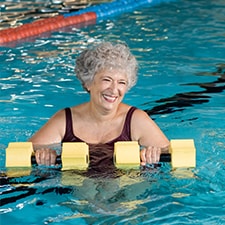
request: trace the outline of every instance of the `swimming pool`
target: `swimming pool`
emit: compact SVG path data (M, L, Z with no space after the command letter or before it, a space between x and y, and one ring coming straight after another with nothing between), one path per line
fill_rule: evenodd
M122 171L119 178L106 177L92 178L84 177L80 171L66 172L34 169L31 175L9 180L1 186L1 221L8 224L68 224L225 224L225 193L224 189L225 153L225 119L225 100L224 96L225 82L225 27L224 23L225 5L224 0L196 1L181 0L135 10L86 27L64 29L13 45L0 47L1 67L0 83L1 87L0 104L1 170L4 171L4 150L9 142L26 140L58 109L88 101L88 97L74 76L74 61L80 50L93 43L104 40L115 41L125 41L130 47L140 63L138 84L126 95L125 102L146 110L155 120L170 139L183 138L194 138L197 151L197 165L196 169L172 170L169 164L164 164L159 168L151 168L147 171Z

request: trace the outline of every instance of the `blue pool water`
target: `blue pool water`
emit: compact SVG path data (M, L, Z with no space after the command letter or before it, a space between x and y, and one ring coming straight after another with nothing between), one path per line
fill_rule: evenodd
M139 61L139 79L137 85L129 91L124 101L147 111L170 139L193 138L197 149L197 165L195 169L173 170L170 165L165 163L159 168L150 168L146 170L137 170L121 171L118 178L106 177L85 177L81 171L63 172L52 169L34 168L31 175L25 175L14 179L10 178L5 180L0 187L1 195L0 224L144 224L225 224L225 183L224 179L225 165L225 47L225 2L221 0L198 1L180 0L140 9L85 27L64 29L19 43L0 47L0 109L0 147L1 171L4 171L5 148L9 142L26 140L59 109L88 101L88 95L85 93L74 75L74 60L81 50L95 42L120 40L127 43ZM32 20L25 15L17 22ZM2 9L5 2L1 1Z

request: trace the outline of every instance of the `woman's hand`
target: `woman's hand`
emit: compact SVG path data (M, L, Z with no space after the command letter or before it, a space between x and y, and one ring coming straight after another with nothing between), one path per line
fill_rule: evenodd
M48 148L42 148L40 149L39 149L35 151L35 155L36 161L38 165L44 165L48 166L55 165L56 158L57 156L56 151Z
M140 153L141 159L141 165L151 164L158 163L160 159L161 149L162 148L158 147L148 146L150 147L143 148Z

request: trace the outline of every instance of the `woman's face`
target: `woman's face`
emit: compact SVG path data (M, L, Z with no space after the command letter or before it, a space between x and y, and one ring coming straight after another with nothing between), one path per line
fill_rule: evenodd
M128 81L127 76L124 70L120 69L104 69L95 74L94 78L92 82L88 87L88 89L90 92L91 97L91 101L96 105L105 108L103 109L109 111L118 107L118 106L121 102L127 90L128 85Z

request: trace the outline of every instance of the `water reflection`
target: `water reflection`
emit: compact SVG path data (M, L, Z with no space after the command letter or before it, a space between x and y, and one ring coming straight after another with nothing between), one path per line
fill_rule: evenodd
M25 1L21 2L15 1L5 1L1 2L0 9L0 21L1 23L0 30L5 28L14 27L42 18L47 18L55 16L63 13L67 13L79 10L91 5L97 4L105 2L110 2L106 0L63 0L65 1L57 0L51 0L45 1L43 0L35 1Z
M192 83L182 84L185 86L198 86L203 89L205 89L201 91L189 92L178 93L172 96L167 98L163 98L156 101L156 106L151 109L144 110L150 115L159 114L165 114L172 113L178 111L183 111L185 108L190 107L197 104L203 104L209 102L210 98L211 98L211 94L216 93L220 93L224 91L225 89L225 64L218 64L216 71L210 72L204 72L198 73L195 75L200 76L214 76L218 78L213 82L201 83L195 82L197 83ZM144 104L147 105L148 103Z

